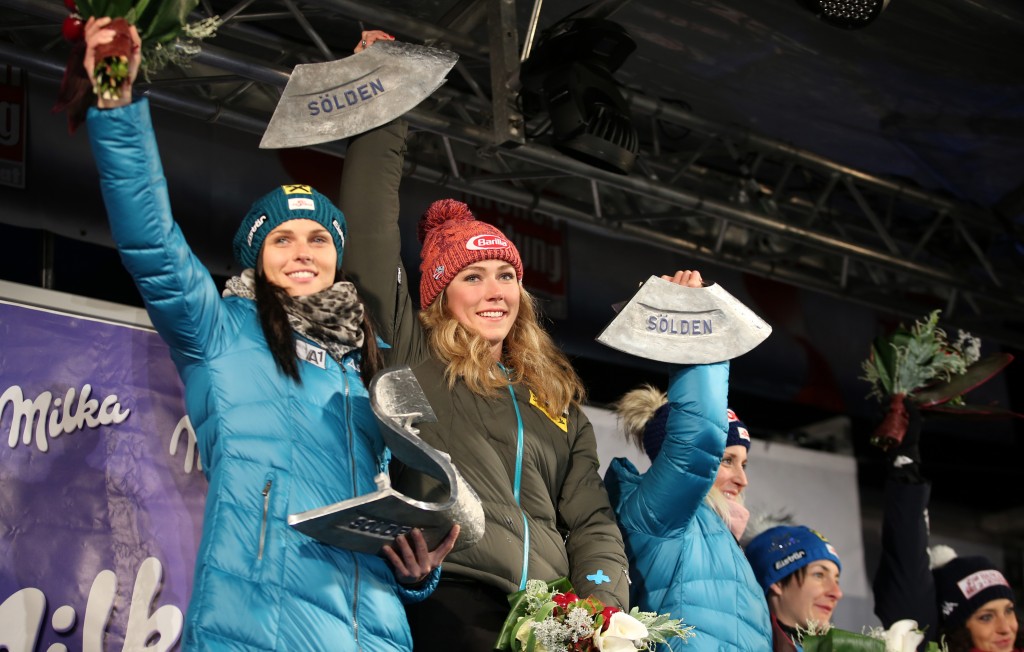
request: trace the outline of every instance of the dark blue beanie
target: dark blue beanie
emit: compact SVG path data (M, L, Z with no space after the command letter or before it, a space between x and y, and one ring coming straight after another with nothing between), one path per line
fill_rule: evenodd
M654 460L660 451L666 432L667 421L669 416L670 406L668 402L659 407L644 428L643 441L644 452L646 453L649 459Z
M726 447L737 445L742 445L749 451L751 444L751 439L748 431L744 423L740 420L732 409L727 409L728 425L728 431L726 443Z
M970 556L968 557L956 557L944 565L936 568L932 571L935 582L936 594L942 616L943 626L948 630L961 626L978 609L988 602L997 599L1015 600L1015 594L1009 583L1000 571L995 568L993 563L983 556Z

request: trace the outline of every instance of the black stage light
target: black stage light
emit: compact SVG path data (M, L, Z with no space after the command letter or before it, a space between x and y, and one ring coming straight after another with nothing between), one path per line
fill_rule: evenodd
M866 26L875 20L886 8L891 0L798 0L799 3L826 23L838 27L848 29L858 29Z
M521 66L521 77L525 91L538 95L551 121L554 146L565 154L599 168L627 175L635 162L639 149L639 138L632 122L627 103L613 75L637 45L621 26L608 20L597 18L577 18L562 21L543 33L531 56Z

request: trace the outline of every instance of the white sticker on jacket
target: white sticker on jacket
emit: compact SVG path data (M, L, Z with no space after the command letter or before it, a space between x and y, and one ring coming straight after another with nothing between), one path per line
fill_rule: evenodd
M317 366L326 370L326 351L323 349L300 339L296 339L296 355L301 359Z

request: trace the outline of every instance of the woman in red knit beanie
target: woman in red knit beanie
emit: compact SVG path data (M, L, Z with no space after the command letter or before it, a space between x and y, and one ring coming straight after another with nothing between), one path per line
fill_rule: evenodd
M448 454L481 499L486 519L484 536L478 544L447 555L438 588L424 604L406 606L416 650L482 651L492 649L509 608L507 594L523 589L528 579L551 581L567 575L579 595L596 597L608 605L627 607L627 563L619 530L599 473L594 430L580 407L585 393L576 373L539 322L533 299L522 286L523 262L515 244L495 226L476 219L466 204L449 198L433 203L421 217L418 232L421 244L419 311L411 298L400 256L398 201L406 134L405 124L391 124L353 139L348 147L340 197L353 241L360 244L345 255L345 271L358 282L379 323L388 364L409 364L430 403L438 422L418 424L423 441ZM430 496L431 480L418 473L403 473L392 467L393 485L408 496ZM374 32L366 32L367 47L372 47Z

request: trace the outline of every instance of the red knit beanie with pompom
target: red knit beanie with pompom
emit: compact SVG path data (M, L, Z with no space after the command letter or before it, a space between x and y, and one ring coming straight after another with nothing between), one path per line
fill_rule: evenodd
M491 224L477 220L465 203L452 199L443 199L433 202L421 217L418 227L418 235L421 245L421 272L420 297L421 309L428 308L459 272L469 264L485 260L501 260L513 265L519 282L523 277L523 268L520 254L512 242L506 238L502 232Z

